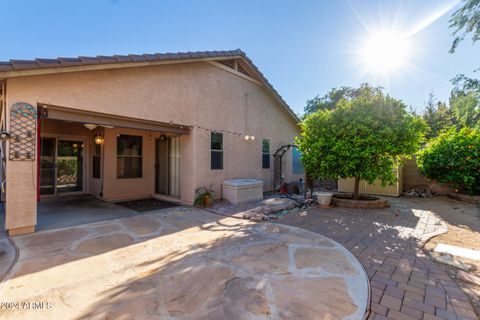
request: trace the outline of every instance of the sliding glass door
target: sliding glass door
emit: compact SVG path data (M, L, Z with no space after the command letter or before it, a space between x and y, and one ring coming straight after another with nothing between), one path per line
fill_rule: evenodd
M40 195L55 195L73 193L78 193L83 191L84 143L81 139L68 139L48 138L46 137L41 139L40 179Z
M57 183L56 188L58 193L79 192L83 190L83 152L84 146L83 141L69 140L57 140Z
M40 195L55 195L56 175L56 138L41 138L40 167Z

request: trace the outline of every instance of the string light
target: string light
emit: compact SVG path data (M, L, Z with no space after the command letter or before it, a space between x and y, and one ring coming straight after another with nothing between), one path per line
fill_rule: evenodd
M181 129L186 128L194 128L209 132L226 134L229 135L240 137L244 136L244 137L246 141L251 140L253 141L255 138L255 136L246 134L245 135L242 133L228 130L218 129L211 129L200 126L194 125L185 126L183 125L173 123L173 121L170 121L170 126L173 126L181 128Z
M226 134L229 135L241 137L244 136L245 140L253 140L256 138L252 135L245 135L242 133L227 130L219 129L211 129L199 126L193 125L195 126L189 126L191 127L205 131L209 132Z

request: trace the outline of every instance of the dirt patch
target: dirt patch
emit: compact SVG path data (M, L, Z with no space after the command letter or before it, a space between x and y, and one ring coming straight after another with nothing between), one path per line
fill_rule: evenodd
M425 244L425 249L429 254L434 255L433 251L438 244L442 243L476 250L480 250L480 209L477 205L465 203L443 197L441 206L440 202L432 202L433 209L447 224L448 228L448 232L433 238ZM480 286L456 279L456 268L444 266L449 275L457 282L462 289L469 297L476 312L480 317ZM472 260L460 257L456 257L459 261L473 265L475 268L469 273L480 278L480 261Z
M116 204L138 212L144 212L174 207L179 205L171 202L162 201L157 199L151 198L146 198L148 199L143 199L130 201L118 202Z

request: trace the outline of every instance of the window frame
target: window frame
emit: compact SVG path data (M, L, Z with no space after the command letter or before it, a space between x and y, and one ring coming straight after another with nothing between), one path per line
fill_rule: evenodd
M218 171L219 170L223 170L224 168L224 134L219 132L211 132L210 137L210 170ZM222 139L221 140L221 149L213 149L213 136L216 135L220 135ZM213 153L217 153L221 154L221 158L220 167L218 168L214 168L213 163Z
M262 169L271 169L271 139L265 138L264 138L263 137L261 145L262 157ZM268 153L264 152L264 142L267 141L268 141ZM264 158L267 154L268 156L268 167L266 167L264 162Z
M118 134L117 137L116 141L117 145L116 144L117 174L117 179L139 179L143 178L143 136L139 135L125 134ZM137 176L120 176L118 173L118 161L120 158L127 159L127 158L132 159L132 158L137 159L139 159L140 163L140 170L139 168L140 174ZM140 139L138 155L133 155L119 154L119 139L123 137L133 137L138 138Z

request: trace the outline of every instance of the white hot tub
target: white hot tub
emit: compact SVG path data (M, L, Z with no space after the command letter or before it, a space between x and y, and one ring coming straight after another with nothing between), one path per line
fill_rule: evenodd
M234 204L242 203L255 200L263 200L263 181L255 179L230 179L223 182L223 198Z

